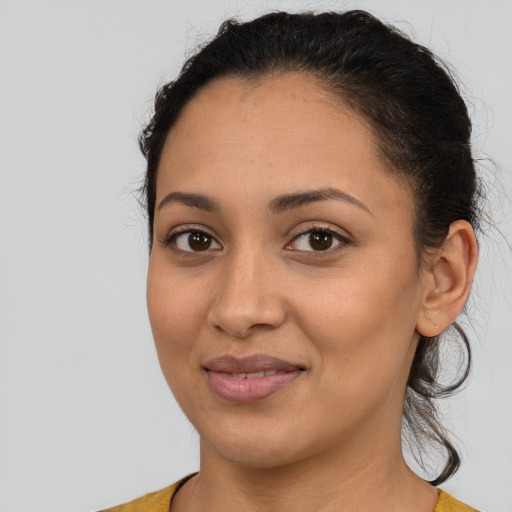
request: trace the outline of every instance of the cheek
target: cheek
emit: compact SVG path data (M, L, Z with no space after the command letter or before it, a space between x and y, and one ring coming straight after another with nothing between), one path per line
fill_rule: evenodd
M381 266L379 274L372 272L352 272L344 278L334 279L325 282L323 287L310 287L311 293L295 295L300 298L295 313L302 330L313 343L321 359L321 363L329 376L329 383L335 385L336 379L347 378L345 385L360 391L379 382L393 380L403 369L404 362L408 361L411 346L414 339L415 316L418 305L417 276L413 270L398 281L396 269L385 269Z
M159 359L164 375L169 383L186 379L185 369L189 368L195 352L199 349L197 345L198 331L203 324L206 313L206 295L193 287L192 281L185 279L180 279L176 273L166 269L154 258L150 263L147 287L147 303L150 322Z

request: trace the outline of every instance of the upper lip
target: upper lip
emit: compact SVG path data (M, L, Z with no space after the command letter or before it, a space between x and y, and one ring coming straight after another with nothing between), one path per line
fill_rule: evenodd
M205 363L204 368L210 371L226 373L249 373L273 370L292 371L303 370L304 367L294 363L271 356L261 354L257 354L239 358L229 355L220 356Z

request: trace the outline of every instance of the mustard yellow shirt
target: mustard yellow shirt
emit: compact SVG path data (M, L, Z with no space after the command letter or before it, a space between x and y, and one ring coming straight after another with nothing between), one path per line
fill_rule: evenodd
M169 512L172 498L179 488L189 479L196 474L192 474L170 486L158 491L147 494L130 502L99 512ZM462 503L440 489L438 500L433 512L479 512L475 509Z

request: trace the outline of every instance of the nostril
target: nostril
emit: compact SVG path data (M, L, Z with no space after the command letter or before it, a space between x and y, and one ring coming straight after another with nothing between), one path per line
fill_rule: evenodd
M271 327L267 324L262 323L258 323L253 325L249 328L253 330L264 329Z

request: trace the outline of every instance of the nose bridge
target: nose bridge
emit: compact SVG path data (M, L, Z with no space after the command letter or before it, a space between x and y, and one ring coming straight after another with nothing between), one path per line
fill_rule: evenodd
M246 337L253 331L255 326L261 327L274 328L278 326L283 322L285 315L285 309L279 293L279 287L275 273L276 262L272 260L271 255L264 246L255 247L251 244L242 244L226 258L216 284L217 288L209 314L209 322L214 328L219 329L235 337Z

